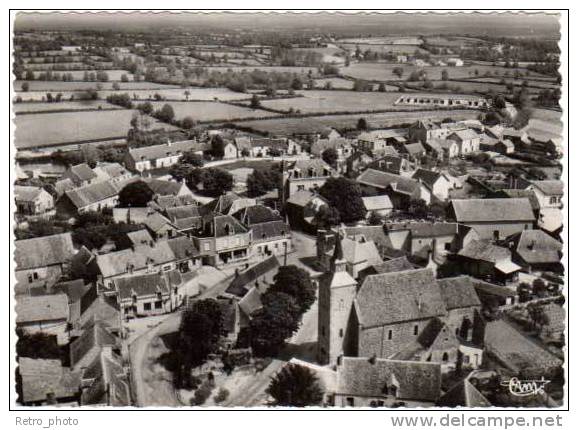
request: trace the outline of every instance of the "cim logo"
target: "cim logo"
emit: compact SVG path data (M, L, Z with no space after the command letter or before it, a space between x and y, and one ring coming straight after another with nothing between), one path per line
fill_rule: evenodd
M509 389L511 394L515 396L522 397L540 395L546 394L544 389L547 384L550 383L550 380L545 380L543 376L540 380L521 380L515 377L512 378L508 381L501 382L501 386L507 386Z

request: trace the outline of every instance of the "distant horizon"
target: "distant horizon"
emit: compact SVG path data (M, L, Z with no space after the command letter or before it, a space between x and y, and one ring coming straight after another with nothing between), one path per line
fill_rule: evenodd
M149 31L178 28L183 31L231 30L238 31L255 29L263 31L285 30L295 28L303 31L369 34L468 34L481 36L558 38L560 33L559 14L542 12L458 12L366 11L354 13L347 11L321 11L317 12L301 11L267 11L263 12L243 11L192 11L158 11L136 12L118 11L86 12L81 11L63 12L18 12L14 24L15 31L42 30L51 31L55 30L74 31L84 30L101 31Z

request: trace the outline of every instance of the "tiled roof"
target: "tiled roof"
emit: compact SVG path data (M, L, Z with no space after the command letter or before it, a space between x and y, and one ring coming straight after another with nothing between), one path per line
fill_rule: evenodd
M437 281L447 308L448 310L464 308L475 306L481 306L480 302L471 279L469 276L459 276L452 278L444 278Z
M343 256L349 263L355 264L363 262L367 262L369 264L377 264L382 262L379 252L374 242L365 238L355 238L345 237L341 240L341 244Z
M431 187L435 184L442 175L441 173L428 170L419 168L412 176L413 180L414 179L420 180L427 184Z
M331 167L327 163L321 159L316 158L307 160L305 159L301 159L296 161L290 166L289 170L297 169L303 172L309 172L310 168L313 172L313 176L325 176L333 171Z
M390 187L394 190L401 193L411 195L417 193L419 189L419 185L418 181L406 177L372 169L367 169L357 177L356 181L362 184L372 186L376 188L383 189Z
M163 158L168 156L172 156L189 151L196 151L204 149L204 144L193 140L186 140L188 141L174 142L175 143L156 145L131 149L129 151L130 156L136 161L147 160L155 160L159 158Z
M367 276L360 288L355 300L360 324L365 327L371 327L429 318L446 314L445 304L431 268L411 270Z
M382 195L380 196L361 197L364 205L364 206L367 211L379 210L392 209L393 205L388 195Z
M263 240L268 240L272 238L277 238L289 234L291 230L289 226L285 222L281 220L266 222L257 224L253 224L250 226L252 233L253 241L257 242Z
M149 296L154 296L158 293L164 295L170 292L165 277L160 273L137 275L119 278L114 280L114 284L118 292L119 300L129 299L135 295L138 297Z
M175 260L183 260L194 257L199 255L199 251L196 247L194 242L190 239L184 236L178 236L180 237L173 238L166 241L174 256Z
M82 208L95 203L117 196L119 191L113 183L109 181L103 181L66 191L65 194L76 207L77 208Z
M169 219L174 222L181 219L196 218L202 218L199 210L199 206L195 205L185 205L183 206L178 206L170 207L166 208L166 213Z
M111 406L129 406L131 401L130 396L130 388L129 383L121 362L116 356L102 352L93 361L83 373L83 379L91 380L90 384L84 388L81 397L81 403L84 405L98 405L107 404Z
M486 261L494 264L504 260L508 261L511 260L511 253L509 249L501 246L495 245L488 241L482 240L473 240L458 252L458 255L464 257L474 260Z
M134 246L147 245L154 241L149 231L145 229L134 231L126 233L126 235L131 242Z
M519 221L534 221L535 217L530 202L528 198L499 198L497 199L455 199L450 202L452 206L458 222L466 223L471 222L496 222Z
M96 178L97 176L89 166L85 163L77 165L73 166L72 165L69 169L73 176L79 181L88 181Z
M391 241L389 237L386 233L382 225L376 226L348 226L344 227L345 236L350 237L359 236L363 235L366 239L372 241L379 247L392 247Z
M255 205L246 207L239 211L233 215L244 224L248 226L261 223L273 221L277 221L282 220L279 214L275 212L269 208L263 205Z
M67 191L74 189L76 186L73 181L69 178L67 178L56 181L54 185L55 190L58 196L62 195Z
M484 408L492 407L492 405L482 393L466 378L456 384L446 393L439 399L438 404L439 406L448 407L453 407Z
M70 372L70 369L63 367L60 360L50 359L35 359L24 357L20 357L18 361L18 370L22 380L22 400L27 403L43 401L47 400L47 394L53 394L56 399L74 398L80 392L80 379L79 374Z
M96 322L88 325L80 336L70 344L70 354L71 366L76 370L80 370L81 367L89 364L100 351L102 347L109 346L114 347L117 343L117 338L107 330L105 326L99 322Z
M517 255L528 264L545 263L558 263L561 261L563 245L546 233L541 230L525 230L512 237Z
M71 233L64 233L55 235L15 241L15 259L17 266L16 270L25 270L49 266L59 264L63 264L71 259L75 253L72 241Z
M402 361L382 359L374 359L351 357L343 357L341 365L337 367L338 377L337 393L344 395L367 397L386 397L386 387L397 386L396 399L406 400L436 401L440 396L441 369L439 364L413 361Z
M167 241L154 242L153 246L140 246L133 249L126 249L96 256L96 263L103 277L108 277L122 274L129 273L131 265L134 271L146 268L148 263L158 265L174 261L176 258Z
M33 202L39 195L43 189L40 187L28 186L14 185L14 195L16 201L20 201Z
M260 262L237 274L227 288L226 292L237 296L242 297L246 294L248 290L247 286L263 276L275 270L280 266L276 256L272 256Z
M474 131L470 129L465 129L461 130L455 131L451 134L456 136L461 140L469 140L477 138L479 138L479 135Z
M555 196L563 195L564 191L564 183L560 180L543 180L539 181L532 181L531 184L547 195L557 195Z
M409 261L406 256L396 258L377 264L372 265L369 269L375 274L379 274L412 270L416 269L416 266Z
M423 146L420 142L414 142L416 143L412 143L406 144L404 145L405 151L411 155L416 155L425 152L425 148Z
M17 323L26 323L63 320L68 320L69 316L69 306L67 294L53 294L51 295L29 296L19 296L16 303Z
M184 186L186 188L186 184L172 181L150 178L145 178L141 180L143 180L148 186L154 194L161 196L172 195L176 196L181 190Z

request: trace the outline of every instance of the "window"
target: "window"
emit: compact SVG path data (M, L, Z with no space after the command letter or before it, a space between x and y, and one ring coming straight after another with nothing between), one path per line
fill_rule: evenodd
M151 309L151 303L149 302L145 303L144 304L144 310L146 311L150 311Z
M346 400L346 405L350 407L353 407L355 403L353 397L347 397Z
M30 273L30 275L28 275L28 282L31 283L33 282L33 277Z
M388 330L388 340L392 340L393 335L393 331L392 330Z
M415 336L417 336L419 332L419 327L420 326L416 325L415 324L414 329L413 331Z
M305 190L305 186L303 185L298 185L297 188L298 191L303 191Z
M204 245L204 250L206 251L210 251L210 244L209 242L205 242Z
M322 336L325 336L325 328L323 325L321 328L321 332Z
M156 301L155 304L155 309L162 309L162 301Z
M343 335L343 329L340 329L339 332L339 337L341 337L342 339Z
M38 273L36 272L33 273L34 280L38 280L39 278Z
M125 314L129 314L131 309L130 307L125 307L124 310Z
M445 351L442 357L442 361L444 362L447 362L449 358L447 351L446 353Z
M452 243L448 242L444 244L444 248L446 251L450 251L451 249L451 244Z
M163 267L163 271L169 271L171 270L171 266L169 265L167 265Z
M500 238L500 234L499 230L494 230L493 233L494 240L498 240Z

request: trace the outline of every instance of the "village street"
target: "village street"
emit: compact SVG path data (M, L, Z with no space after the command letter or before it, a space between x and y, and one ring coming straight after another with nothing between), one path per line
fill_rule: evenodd
M178 330L182 313L178 311L167 315L133 320L130 325L132 335L128 340L129 344L128 348L131 366L131 382L138 407L155 406L164 406L171 407L184 406L179 400L173 387L172 376L158 361L162 354L168 351L161 338ZM317 332L317 300L303 316L300 328L287 343L279 358L274 360L262 371L235 390L224 406L255 406L266 402L265 390L272 376L289 360L294 357L306 360L314 360L315 356ZM196 299L215 298L222 294L229 284L234 274L232 268L224 272L205 266L194 280L204 290ZM287 264L294 264L309 271L314 278L320 274L301 261L315 256L315 241L313 237L300 233L293 232L294 251L287 256ZM279 256L280 264L283 264L283 257Z

